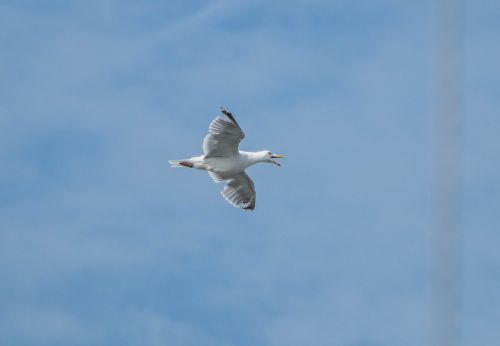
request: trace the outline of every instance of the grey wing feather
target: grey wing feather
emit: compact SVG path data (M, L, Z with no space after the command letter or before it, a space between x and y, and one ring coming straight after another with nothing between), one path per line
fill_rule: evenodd
M224 157L233 156L238 154L238 148L239 144L245 135L234 118L231 113L223 109L224 118L219 116L212 121L209 126L209 132L204 139L203 144L203 150L206 158L211 157Z
M211 171L207 171L209 175L212 179L214 182L219 183L227 179L227 178L222 175Z
M253 181L251 179L245 172L242 172L237 175L229 179L227 184L224 189L221 193L226 200L235 207L239 207L246 210L254 210L256 202L256 193Z

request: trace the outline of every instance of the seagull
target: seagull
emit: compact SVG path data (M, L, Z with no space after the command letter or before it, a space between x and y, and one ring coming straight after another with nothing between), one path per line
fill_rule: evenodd
M239 144L245 135L231 112L225 108L221 107L222 116L218 116L210 123L208 133L205 137L203 143L203 149L204 155L181 160L168 160L173 167L196 168L194 169L206 170L211 178L218 183L226 181L227 182L221 194L231 205L247 210L254 210L256 202L256 193L253 181L245 172L246 168L260 162L270 163L280 166L280 164L273 159L285 158L285 156L274 154L273 152L266 150L255 152L239 151Z

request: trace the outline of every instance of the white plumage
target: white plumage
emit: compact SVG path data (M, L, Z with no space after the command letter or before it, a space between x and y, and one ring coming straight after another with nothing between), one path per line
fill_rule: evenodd
M253 181L244 171L247 167L260 162L267 162L280 166L280 164L272 159L281 158L285 156L273 154L271 151L247 152L238 150L239 144L245 136L239 125L232 114L226 108L220 108L224 117L218 116L209 124L209 131L203 142L203 147L204 155L183 160L169 160L170 164L174 167L179 167L194 168L208 171L208 173L215 182L227 181L225 188L221 193L226 200L235 207L239 207L246 210L254 210L256 201L256 193Z

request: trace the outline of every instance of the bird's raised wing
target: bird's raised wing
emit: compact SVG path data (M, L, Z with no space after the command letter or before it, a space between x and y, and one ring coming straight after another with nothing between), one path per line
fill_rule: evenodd
M245 136L244 132L243 132L232 114L224 108L221 108L222 114L226 117L221 117L219 116L212 121L209 126L209 132L204 139L203 144L203 150L206 158L211 157L226 157L238 155L238 146L240 142Z
M229 179L224 189L221 193L226 200L231 204L236 207L240 207L246 210L254 210L256 201L256 193L253 181L251 179L245 172L242 172L237 175Z

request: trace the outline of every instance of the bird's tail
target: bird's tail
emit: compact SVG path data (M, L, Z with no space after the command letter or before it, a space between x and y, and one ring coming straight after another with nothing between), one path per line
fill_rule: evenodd
M171 165L171 167L176 167L176 168L180 167L193 168L193 163L189 161L191 160L169 160L169 162Z

